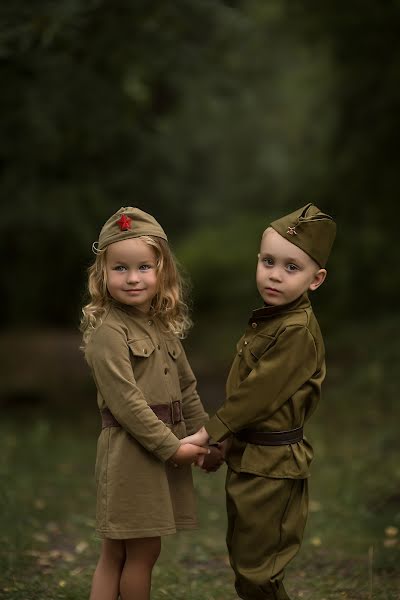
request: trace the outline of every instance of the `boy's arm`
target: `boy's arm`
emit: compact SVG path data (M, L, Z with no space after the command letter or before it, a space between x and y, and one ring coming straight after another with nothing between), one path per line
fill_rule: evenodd
M277 410L307 381L314 375L317 369L317 353L314 338L305 326L292 325L286 328L278 337L274 345L267 350L247 377L239 386L235 392L227 398L222 406L204 427L208 434L214 441L222 441L230 435L267 419Z

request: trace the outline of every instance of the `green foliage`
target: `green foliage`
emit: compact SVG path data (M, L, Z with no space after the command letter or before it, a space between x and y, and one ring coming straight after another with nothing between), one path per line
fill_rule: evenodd
M257 220L262 230L269 218L312 201L337 217L340 231L330 265L329 292L321 292L321 318L326 321L369 310L371 297L375 308L385 309L397 302L396 281L388 264L381 265L381 255L394 254L398 244L396 213L399 113L399 3L355 2L342 6L332 3L249 0L230 2L221 0L149 1L64 0L60 2L19 0L0 6L0 65L2 81L0 180L3 208L0 229L0 252L8 254L12 272L24 283L24 294L16 293L13 278L1 278L0 291L3 303L2 325L76 325L91 245L105 219L121 205L137 205L159 217L196 283L204 280L200 261L193 261L191 245L208 246L211 229L223 240L230 239L232 223L243 218L242 236L251 239ZM242 287L236 302L247 302L252 296L246 291L253 262L242 261ZM227 286L219 284L213 293L217 307L232 303ZM232 247L215 242L214 247L223 268L227 267ZM198 309L211 309L202 288L197 294Z

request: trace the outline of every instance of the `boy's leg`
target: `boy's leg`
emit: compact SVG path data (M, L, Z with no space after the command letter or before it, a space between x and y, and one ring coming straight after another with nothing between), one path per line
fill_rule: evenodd
M283 585L284 568L298 552L302 539L308 511L308 480L298 480L265 478L242 473L238 474L231 471L227 475L226 489L227 497L228 530L227 541L231 564L236 576L236 589L239 596L246 600L290 600Z

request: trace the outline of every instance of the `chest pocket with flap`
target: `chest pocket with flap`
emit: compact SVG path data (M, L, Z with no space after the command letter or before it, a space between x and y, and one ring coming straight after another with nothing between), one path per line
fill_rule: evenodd
M167 339L166 342L167 349L170 356L175 360L179 357L182 351L180 344L174 339Z
M147 358L153 353L155 349L154 345L152 340L148 337L137 340L132 340L128 341L128 343L130 350L135 357Z
M258 361L265 352L273 345L275 341L275 337L261 334L256 335L249 345L249 350L252 356L253 360Z

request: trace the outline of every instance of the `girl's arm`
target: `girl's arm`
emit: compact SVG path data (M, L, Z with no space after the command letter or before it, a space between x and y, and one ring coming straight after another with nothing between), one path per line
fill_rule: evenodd
M171 456L171 461L177 465L191 464L196 461L198 464L202 464L205 455L210 454L210 449L201 447L191 444L186 444L180 446L176 452Z
M188 436L182 439L181 442L183 444L194 444L198 446L205 446L209 443L210 437L208 433L204 427L201 428L201 429L194 434Z
M148 404L141 390L136 383L132 368L126 334L121 324L106 322L93 333L86 352L86 357L92 371L99 395L120 425L144 447L162 461L168 460L180 447L180 441L164 423L158 419Z
M205 411L197 391L197 382L187 358L181 342L177 339L177 343L179 351L179 355L177 359L177 366L179 375L179 379L182 398L182 407L186 428L188 434L193 434L209 419L208 415Z

